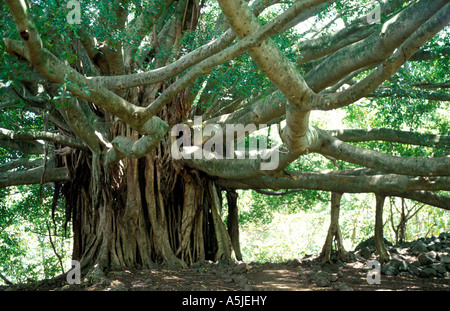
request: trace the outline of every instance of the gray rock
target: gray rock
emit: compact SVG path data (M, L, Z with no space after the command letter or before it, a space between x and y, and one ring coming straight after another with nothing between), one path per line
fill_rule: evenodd
M381 270L382 274L388 275L395 276L401 271L406 271L408 268L407 264L404 260L393 259L381 267Z
M399 273L399 269L397 267L390 265L383 265L381 268L381 273L385 275L395 276Z
M420 271L418 267L415 265L409 265L408 270L411 274L418 276Z
M414 243L413 241L411 248L411 252L416 255L423 253L427 251L427 245L424 243L420 241L415 241Z
M369 246L373 248L373 250L375 249L374 238L375 237L372 237L360 243L355 247L355 251L356 251L365 247L367 247ZM384 240L384 244L387 246L392 246L392 243L385 239Z
M421 265L419 261L415 261L411 263L410 266L412 265L416 267L420 267Z
M317 273L317 277L322 277L327 278L328 276L328 272L324 271L321 271Z
M239 264L232 268L232 272L235 274L242 274L246 272L247 272L248 267L246 263L239 263Z
M372 255L372 253L370 249L368 248L370 247L364 247L360 249L360 255L366 259L370 259Z
M433 259L430 257L425 253L421 253L420 255L419 253L418 259L420 263L422 266L431 264L432 262L433 264Z
M402 271L408 271L408 266L409 268L408 262L405 260L401 260L401 265L399 266L399 270Z
M305 272L306 277L310 280L315 280L317 277L317 273L315 271L309 270Z
M422 277L426 278L429 277L433 277L437 276L437 271L435 269L431 268L425 268L420 270L419 271L419 276Z
M431 266L431 268L435 269L438 273L444 274L447 270L446 269L445 264L441 263L433 263Z
M288 263L290 266L297 267L301 265L301 261L299 259L295 258L294 259L289 261Z
M248 284L246 284L243 289L245 291L258 291L256 287L252 285Z
M337 263L331 263L333 264L329 264L329 267L330 273L335 273L339 272L339 264Z
M331 282L336 282L338 279L338 275L335 273L332 273L328 274L328 280Z
M327 277L319 276L321 277L317 277L315 281L315 284L320 287L328 287L330 284Z
M356 256L354 252L348 252L349 261L351 262L355 262L356 260Z
M448 254L439 254L439 261L442 263L446 264L450 264L450 255Z
M440 232L439 239L441 240L445 240L449 238L449 237L448 233L444 232L442 232L441 234Z
M248 284L248 280L245 278L244 278L238 283L240 287L246 287L244 286Z
M224 279L231 279L231 275L232 275L231 271L230 271L223 273L220 277Z
M434 251L430 251L425 254L434 261L435 259L436 261L437 253Z
M302 280L309 280L309 278L306 273L302 272L299 273L299 278Z
M344 282L343 282L339 284L335 287L336 290L341 291L353 291L353 288L352 288Z
M427 250L432 251L440 250L439 249L439 247L432 242L432 243L427 246Z

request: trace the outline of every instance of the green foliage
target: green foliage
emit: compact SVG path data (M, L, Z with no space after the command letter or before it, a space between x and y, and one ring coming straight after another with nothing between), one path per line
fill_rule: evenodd
M317 202L311 205L308 210L297 209L295 213L271 211L271 222L255 219L242 224L240 235L243 258L245 261L268 262L280 262L295 258L300 258L308 254L317 254L321 252L330 221L330 211L329 202ZM340 226L345 248L349 251L354 250L357 244L373 236L375 224L375 199L373 194L345 194L341 201ZM411 241L421 237L437 236L441 232L450 230L450 212L421 204L415 208L419 210L415 216L407 222L406 241ZM395 244L395 234L391 225L391 204L399 204L399 199L386 200L383 216L384 220L384 237ZM247 205L251 200L251 191L242 191L238 203L243 215L248 208L256 208ZM396 225L400 216L394 206L392 216ZM296 205L298 201L290 200L289 204ZM259 200L259 204L266 204Z
M51 216L51 209L52 191L51 187L44 187L44 194L42 203L40 202L39 185L21 186L0 189L0 273L14 283L53 277L62 272L59 261L50 243L49 236L49 228L55 248L65 264L70 257L71 251L71 238L63 232L63 226L65 219L63 208L64 200L59 200L54 222Z

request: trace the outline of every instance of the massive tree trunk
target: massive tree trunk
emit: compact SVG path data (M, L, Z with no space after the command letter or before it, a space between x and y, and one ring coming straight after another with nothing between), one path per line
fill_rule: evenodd
M160 148L142 159L127 159L123 166L119 165L93 168L88 157L79 153L71 158L79 157L73 172L74 180L66 185L65 191L68 207L73 215L74 246L73 257L81 261L82 266L90 267L96 264L113 269L138 266L150 266L154 263L166 262L169 267L184 267L197 261L226 259L231 258L232 250L228 234L219 212L220 209L217 190L213 182L198 172L186 169L175 170Z

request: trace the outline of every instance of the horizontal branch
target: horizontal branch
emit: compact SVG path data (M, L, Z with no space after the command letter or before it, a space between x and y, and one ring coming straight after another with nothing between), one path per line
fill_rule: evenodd
M220 179L216 182L225 188L244 189L271 189L275 190L286 189L292 189L315 190L336 192L343 193L403 193L409 191L428 190L432 191L445 190L450 190L450 177L434 177L428 178L378 173L371 170L362 170L357 171L353 170L345 171L297 172L285 172L283 176L263 176L255 178L251 178L235 180ZM368 175L362 174L369 171Z
M450 176L450 157L426 158L406 158L389 155L355 146L344 142L321 131L319 131L322 144L317 150L312 151L348 162L360 165L380 171L394 174L416 176Z
M292 103L300 105L303 99L306 95L311 96L315 95L306 83L294 64L287 58L272 40L267 39L259 46L250 48L248 52L254 61L258 64L260 68L265 74L281 91ZM241 40L259 31L268 25L262 26L255 16L253 15L246 2L235 0L219 0L218 2L230 25L233 30ZM309 0L305 1L296 1L285 11L273 20L273 28L277 31L282 28L281 20L290 21L306 10L326 1L324 0Z
M315 92L319 92L325 88L334 84L350 73L358 69L386 60L394 51L397 48L423 24L446 5L447 1L443 0L428 1L423 0L415 3L394 16L383 25L380 31L373 34L366 39L343 48L331 55L307 74L306 77L308 84ZM423 44L414 44L414 49L409 57L419 50ZM447 17L443 16L441 20L442 29L449 22L444 23Z
M216 54L223 50L235 40L236 36L232 29L227 29L222 35L215 39L192 51L170 64L156 69L143 72L125 75L95 77L91 79L109 89L123 89L137 86L141 86L158 83L164 81L177 75L211 56ZM139 26L141 36L144 35L153 21L161 12L160 10L155 16L151 17L150 23L142 24L143 18L150 13L145 11L137 18L136 22ZM253 13L257 16L262 12L264 8L280 1L267 1L256 3L253 9ZM126 57L130 57L132 51L127 51ZM133 24L131 30L135 31L134 28L137 27ZM170 2L166 2L164 6L168 6ZM140 37L138 41L142 39Z
M412 61L422 61L431 60L443 57L450 54L450 46L446 45L447 46L436 48L438 49L422 49L416 52L409 60Z
M355 129L333 130L326 131L332 136L335 137L344 142L355 142L374 141L378 140L383 141L401 143L405 144L425 146L439 148L450 148L450 135L441 135L425 134L414 132L405 131L383 128L366 130Z
M38 184L42 181L43 183L63 181L67 181L70 179L68 170L65 168L47 168L45 171L42 166L40 167L22 171L10 172L4 173L0 173L0 188L11 186L19 185L32 184Z
M388 194L388 195L400 197L416 201L433 206L448 210L450 210L450 197L448 197L431 192L422 190L420 191L411 191L402 193L392 194Z
M450 88L450 81L446 81L448 82L440 83L425 82L415 83L412 85L415 87L425 89L446 89Z
M12 140L19 140L26 141L41 140L48 141L71 147L82 150L87 150L87 146L80 140L54 133L39 131L14 131L2 128L0 128L0 138L8 138Z
M44 161L43 159L39 158L30 159L24 158L19 158L1 165L0 166L0 173L2 172L6 172L13 169L21 167L30 168L43 165Z
M299 65L333 53L344 47L352 44L366 38L374 32L375 25L369 25L361 23L355 23L333 34L323 36L319 38L311 40L310 39L306 39L298 43L296 47L300 52L297 58L297 64Z
M450 94L448 93L436 92L411 90L403 89L395 89L382 87L377 89L373 92L367 95L366 97L375 98L397 97L406 98L413 98L430 100L439 101L450 101Z
M416 51L441 30L450 22L450 4L447 3L436 13L428 20L426 21L399 46L394 53L365 78L342 92L331 95L325 95L320 101L309 103L309 109L330 110L346 106L354 102L376 90L379 85L395 73ZM440 3L440 1L434 1L433 5ZM388 33L384 33L383 37L387 37Z
M228 30L218 38L200 47L170 64L166 66L140 73L115 76L104 76L91 78L92 81L97 82L101 85L109 89L124 89L132 87L141 86L158 83L172 78L207 58L221 51L231 44L236 37L232 30Z
M44 154L44 145L39 142L35 141L22 141L10 139L11 138L0 137L0 146L6 147L7 148L16 150L25 154L33 155L37 155Z
M281 196L289 194L297 193L302 190L295 190L280 192L273 191L269 191L261 189L253 189L258 193L273 196Z

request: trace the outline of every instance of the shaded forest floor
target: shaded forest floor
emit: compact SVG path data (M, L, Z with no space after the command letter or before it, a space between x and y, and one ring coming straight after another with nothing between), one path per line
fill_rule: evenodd
M62 291L222 291L328 291L374 291L379 290L412 291L416 290L423 291L445 291L450 290L450 277L439 278L435 277L429 278L407 275L395 276L381 275L380 284L368 284L366 277L368 272L362 262L347 263L341 266L337 264L330 264L320 265L318 260L311 259L299 261L295 260L283 263L246 264L247 271L242 274L230 274L229 271L240 265L231 265L219 267L215 264L207 264L199 268L192 268L180 270L170 270L162 268L148 269L141 269L109 272L102 281L93 284L86 281L79 285L68 285L66 281L62 279L45 280L31 284L16 285L8 288L3 286L3 290ZM309 275L313 275L317 269L321 269L315 274L321 274L322 270L339 271L335 273L326 273L332 276L337 275L326 286L318 285Z
M64 277L59 277L49 280L11 286L2 286L0 290L27 291L446 291L450 290L450 273L444 271L450 267L447 262L449 254L446 243L450 243L450 232L444 242L440 241L439 248L432 252L429 248L436 248L437 238L426 241L428 244L421 242L402 247L395 246L388 248L394 259L391 263L402 262L406 265L403 270L399 264L394 270L389 270L394 266L386 265L381 269L380 284L368 284L367 275L371 270L366 267L368 262L377 258L374 248L366 243L357 251L348 253L352 256L351 262L343 262L338 260L332 263L321 264L318 255L308 256L301 259L296 259L281 263L246 263L231 261L214 263L208 262L202 265L196 264L187 269L175 270L167 269L161 266L156 266L150 269L132 269L121 271L111 271L105 274L89 274L82 278L81 284L69 285ZM444 268L435 276L424 277L422 272L434 269ZM424 262L426 253L430 257L434 252L441 261ZM423 245L423 252L417 252L418 245ZM420 273L412 273L414 266Z

